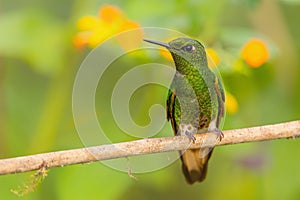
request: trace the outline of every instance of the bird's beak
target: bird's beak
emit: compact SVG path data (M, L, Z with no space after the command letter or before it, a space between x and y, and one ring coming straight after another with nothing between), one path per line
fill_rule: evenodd
M142 39L146 42L147 42L161 46L165 47L169 49L170 47L170 45L166 43L155 41L150 40L146 39Z

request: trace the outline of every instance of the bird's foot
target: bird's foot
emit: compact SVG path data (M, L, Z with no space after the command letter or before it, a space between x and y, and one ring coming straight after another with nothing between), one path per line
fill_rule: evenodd
M219 128L215 128L213 131L215 134L216 132L217 138L219 141L219 142L224 138L224 134L223 133Z
M189 138L190 142L191 140L194 144L196 140L196 138L195 138L193 133L188 131L185 131L185 135Z
M186 135L190 140L191 141L194 143L195 143L196 139L194 136L195 132L196 134L196 130L195 126L194 128L192 124L180 124L178 134L176 135Z

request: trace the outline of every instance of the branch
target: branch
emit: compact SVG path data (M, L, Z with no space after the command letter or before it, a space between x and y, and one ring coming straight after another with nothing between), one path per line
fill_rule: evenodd
M199 134L195 135L196 140L195 143L190 144L190 140L185 136L179 136L160 138L143 139L134 141L83 148L46 153L5 159L0 159L0 175L25 172L40 169L45 166L49 168L84 163L92 162L117 158L133 156L153 153L157 153L171 151L184 150L188 146L189 149L193 149L201 147L205 147L215 145L217 146L224 145L269 140L285 138L295 138L300 137L300 120L289 122L264 126L223 131L224 137L218 144L212 144L213 141L203 143L204 139L207 134Z

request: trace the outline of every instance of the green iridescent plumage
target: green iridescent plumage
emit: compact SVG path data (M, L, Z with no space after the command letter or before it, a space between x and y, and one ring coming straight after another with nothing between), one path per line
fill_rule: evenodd
M166 44L147 40L146 41L166 47L171 53L176 67L176 72L167 97L167 119L171 121L175 135L186 135L193 140L193 134L201 133L209 131L217 133L220 139L223 133L219 130L220 120L224 115L224 101L225 101L223 88L221 83L214 72L208 67L207 58L204 46L198 41L188 38L178 38ZM181 157L183 164L183 171L188 182L193 183L196 181L203 181L206 175L208 158L210 158L212 152L212 148L202 148L197 150L187 150L183 152Z
M199 129L208 128L210 122L216 119L218 123L222 112L223 114L223 102L219 102L221 97L224 102L224 93L219 81L214 73L208 67L206 54L203 45L197 41L187 38L180 38L169 42L170 47L169 49L172 54L176 67L177 71L172 83L169 93L169 98L174 91L175 91L177 97L175 103L175 121L177 125L181 123L191 123ZM185 105L185 109L180 109L180 104L178 101L182 102L181 104ZM167 103L167 110L169 110L172 105ZM187 51L185 47L194 48L189 51ZM199 120L198 127L195 123L194 120ZM185 116L181 116L181 112L185 112ZM198 110L194 109L198 106ZM218 127L219 123L215 126ZM217 86L218 90L215 89Z

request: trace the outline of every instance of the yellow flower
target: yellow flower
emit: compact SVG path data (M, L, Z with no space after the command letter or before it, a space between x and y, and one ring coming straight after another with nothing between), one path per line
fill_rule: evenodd
M239 107L238 103L236 99L231 93L227 92L225 94L225 107L227 112L231 114L233 114L237 112Z
M259 67L266 62L269 58L269 51L266 44L263 40L255 38L252 38L246 43L242 49L241 55L244 61L251 67L255 68Z
M143 39L143 34L140 29L140 25L137 22L129 20L125 20L122 24L120 28L121 28L121 31L125 31L126 30L131 31L119 35L118 34L117 39L120 45L126 50L130 50L138 46L138 45Z
M77 21L77 26L80 31L85 31L93 29L95 27L103 25L100 23L103 23L100 19L93 16L84 16Z
M172 55L171 54L168 50L164 48L160 48L159 51L162 56L168 60L173 61Z
M136 22L128 19L118 7L110 5L103 5L99 10L97 17L93 16L84 16L78 20L77 25L80 32L75 35L73 42L76 48L81 48L87 45L93 48L95 47L110 37L119 33L129 30L138 29L137 31L132 31L131 34L126 34L122 35L117 38L121 46L125 49L130 49L136 46L142 41L143 34L140 29L140 25Z
M208 59L208 65L211 69L219 65L220 64L220 60L218 55L216 51L212 48L206 48L206 51Z

